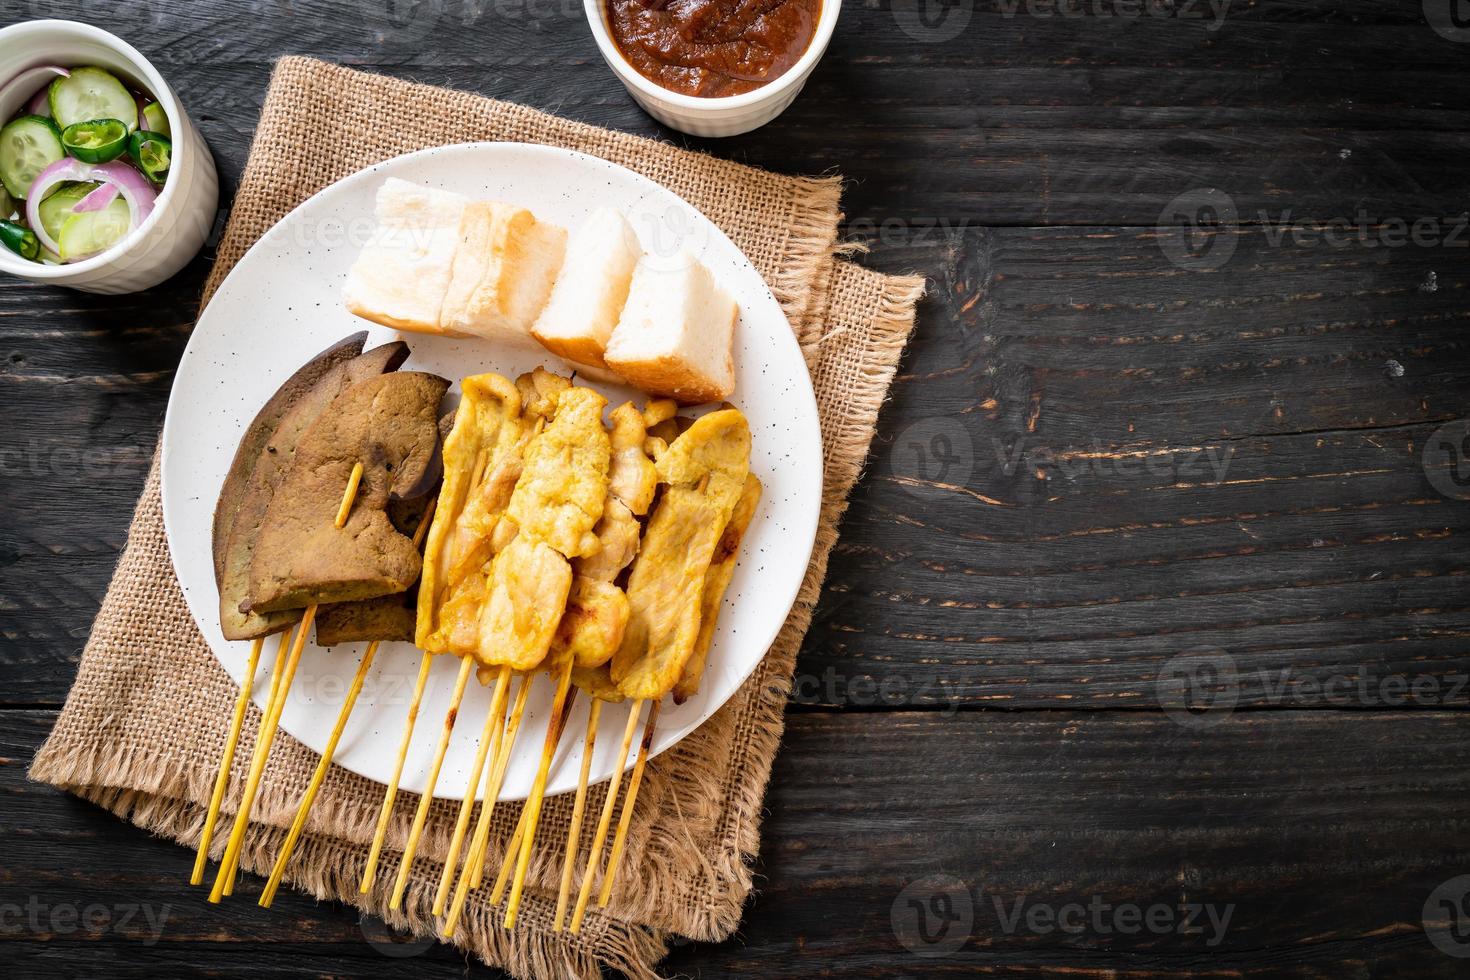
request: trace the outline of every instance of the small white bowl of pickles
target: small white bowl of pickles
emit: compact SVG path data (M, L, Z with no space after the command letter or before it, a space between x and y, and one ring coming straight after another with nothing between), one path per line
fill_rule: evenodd
M218 181L211 154L169 86L148 61L130 45L103 30L75 22L44 19L0 29L0 258L0 271L35 281L101 293L126 293L148 288L177 273L199 250L211 230L218 202Z

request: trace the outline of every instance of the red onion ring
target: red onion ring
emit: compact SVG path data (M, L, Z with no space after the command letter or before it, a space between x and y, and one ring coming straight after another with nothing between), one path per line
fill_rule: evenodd
M53 163L38 175L31 187L26 202L26 213L28 224L41 243L53 253L60 254L60 246L46 231L40 219L39 205L51 188L64 181L101 181L116 188L128 205L130 213L129 233L135 231L153 210L157 193L143 176L128 165L115 161L93 165L67 157ZM94 190L86 199L96 196L100 193Z
M79 212L88 213L102 210L109 206L120 194L120 190L116 184L104 182L96 189L88 194L72 207L73 212Z
M34 85L42 85L29 101L27 108L29 114L49 116L49 105L47 100L50 80L58 76L66 77L71 74L68 69L54 65L46 65L25 70L0 87L0 103L16 90Z

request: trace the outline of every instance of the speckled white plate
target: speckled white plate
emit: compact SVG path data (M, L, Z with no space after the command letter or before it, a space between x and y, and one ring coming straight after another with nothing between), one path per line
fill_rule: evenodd
M681 707L665 704L652 752L664 752L714 713L753 671L789 614L809 558L818 520L822 479L822 450L814 393L790 326L764 282L737 247L704 216L671 192L620 166L583 154L536 145L487 143L432 149L390 160L348 177L306 201L263 237L238 263L198 321L178 369L163 434L162 485L164 515L172 557L191 612L220 662L238 682L244 673L250 643L225 641L219 627L210 545L213 506L238 441L255 413L286 378L312 356L352 331L369 329L369 346L401 338L413 349L406 367L457 378L490 370L513 376L541 364L566 372L559 360L543 351L395 332L352 316L343 308L339 292L373 221L375 191L387 176L529 207L541 218L571 229L599 205L626 213L650 254L672 258L681 246L698 255L741 305L736 337L737 404L748 416L754 436L752 469L766 485L761 505L742 548L737 571L725 601L701 691ZM388 782L421 656L410 644L385 644L381 648L336 753L336 762L372 780ZM282 717L282 728L317 752L324 747L364 646L359 644L327 649L308 644ZM401 783L405 789L422 793L457 669L454 658L437 657ZM548 718L553 684L544 674L538 678L500 798L521 799L529 794ZM434 795L461 799L491 691L472 683ZM611 705L602 715L592 772L597 781L610 777L628 708ZM583 742L572 734L562 739L548 786L550 794L575 790ZM276 641L269 640L255 680L254 701L263 708ZM588 702L580 698L567 731L585 732ZM636 393L616 386L599 386L615 406Z

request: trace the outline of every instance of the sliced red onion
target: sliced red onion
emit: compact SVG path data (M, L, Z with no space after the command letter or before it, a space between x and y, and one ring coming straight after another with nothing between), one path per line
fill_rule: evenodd
M39 174L30 188L26 203L26 214L29 226L43 245L54 253L60 253L60 246L46 231L40 219L39 205L51 188L64 181L102 181L107 185L114 186L128 204L130 215L129 233L137 229L153 210L157 194L146 178L129 166L118 161L92 165L67 157L54 163ZM84 201L98 195L101 191L93 191Z
M72 207L72 212L93 212L105 209L119 196L120 190L116 184L104 183L96 189L88 194Z
M50 116L48 100L49 82L56 76L70 76L70 70L59 66L47 65L25 70L0 87L0 102L17 90L34 90L35 85L41 87L28 102L27 113Z

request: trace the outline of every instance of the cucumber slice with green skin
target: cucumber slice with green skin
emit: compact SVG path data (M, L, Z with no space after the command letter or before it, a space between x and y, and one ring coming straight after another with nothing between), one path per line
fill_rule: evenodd
M64 223L71 216L73 207L100 185L94 182L70 182L61 185L44 199L39 206L40 225L53 241L57 239Z
M0 186L0 219L9 219L16 211L16 205L14 200L1 183Z
M51 120L41 116L22 116L0 129L0 180L10 195L20 199L25 198L36 177L49 166L66 156L59 132Z
M115 244L125 236L129 229L131 217L126 201L120 197L101 211L72 214L66 218L56 239L60 247L59 257L64 261L74 261L100 253Z
M97 164L108 162L122 155L127 149L129 136L125 123L116 119L99 119L72 124L62 131L62 143L68 154L84 163Z
M51 83L48 95L52 118L58 126L65 128L77 123L100 119L115 119L123 122L129 133L138 128L138 106L134 97L117 77L100 67L89 66L74 69L69 76L57 78Z
M155 183L162 184L166 179L171 163L171 141L160 133L138 130L129 139L128 148L129 156L140 171Z
M37 261L41 251L39 240L34 233L23 225L6 220L0 222L0 243L27 260Z
M171 139L171 128L166 113L160 103L150 102L144 108L142 114L142 128L161 134Z

